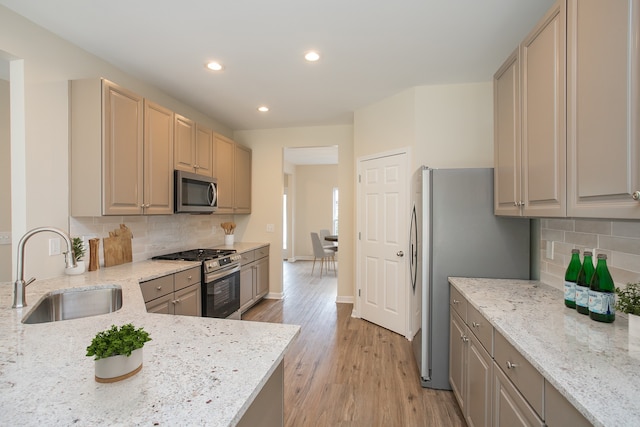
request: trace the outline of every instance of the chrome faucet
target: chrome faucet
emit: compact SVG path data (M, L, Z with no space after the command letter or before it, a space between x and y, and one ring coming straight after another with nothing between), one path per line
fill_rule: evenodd
M60 235L65 240L67 247L67 251L64 252L65 258L65 263L67 268L76 267L75 257L73 252L71 240L65 232L57 228L51 227L39 227L31 230L24 234L20 240L18 245L17 262L17 278L14 284L14 296L12 308L21 308L27 306L25 288L35 280L34 276L25 282L24 277L24 246L30 237L40 232L49 231Z

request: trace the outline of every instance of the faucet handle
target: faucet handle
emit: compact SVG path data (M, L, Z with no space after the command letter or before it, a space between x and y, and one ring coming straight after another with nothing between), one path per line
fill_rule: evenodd
M32 277L26 281L24 286L26 287L27 286L36 280L36 278L34 277Z

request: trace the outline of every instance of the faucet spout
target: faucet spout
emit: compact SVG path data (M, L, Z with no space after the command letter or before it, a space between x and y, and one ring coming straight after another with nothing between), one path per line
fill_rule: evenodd
M75 258L70 237L63 231L54 227L39 227L31 230L24 234L20 240L18 245L17 264L17 278L14 284L14 296L12 308L21 308L26 306L26 295L25 291L26 287L36 279L32 278L25 282L24 277L24 247L29 238L38 233L47 231L55 233L59 235L64 239L67 246L67 251L64 252L65 258L65 264L67 268L75 267L76 265Z

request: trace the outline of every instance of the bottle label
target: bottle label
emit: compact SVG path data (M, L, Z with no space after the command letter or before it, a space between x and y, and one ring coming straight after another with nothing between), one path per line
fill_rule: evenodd
M575 288L576 301L576 305L587 308L589 307L589 287L577 286Z
M615 293L601 292L597 291L589 290L589 311L597 314L608 315L615 313Z
M576 297L576 286L575 282L565 281L564 286L564 299L568 301L575 301Z

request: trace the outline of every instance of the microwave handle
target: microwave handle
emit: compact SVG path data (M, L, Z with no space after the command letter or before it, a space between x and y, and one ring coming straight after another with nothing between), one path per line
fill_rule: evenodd
M215 206L215 205L217 198L217 191L214 183L210 183L209 185L209 189L207 194L208 200L210 206Z

